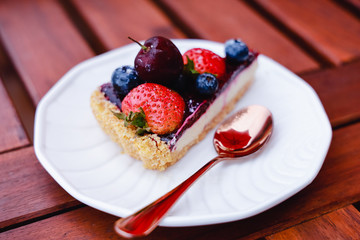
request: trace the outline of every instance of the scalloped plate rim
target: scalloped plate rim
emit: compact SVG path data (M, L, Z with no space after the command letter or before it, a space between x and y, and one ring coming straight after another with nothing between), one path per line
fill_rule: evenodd
M90 64L95 64L115 55L120 51L131 51L134 47L134 43L115 49L79 63L67 72L48 92L40 101L36 110L34 132L34 147L35 153L39 161L46 170L56 181L62 187L71 195L78 200L92 207L111 214L123 216L129 215L131 211L120 207L116 208L110 204L93 199L79 192L65 179L62 176L48 160L43 152L43 144L42 140L43 130L42 126L46 113L47 103L59 93L77 73L87 68ZM302 87L304 91L308 91L313 97L313 101L318 105L319 109L328 130L323 147L322 161L313 169L307 178L298 188L289 190L281 196L274 200L269 202L265 202L254 209L250 209L241 213L236 212L232 214L227 213L212 219L205 216L191 217L191 219L181 216L169 216L164 218L160 225L163 226L173 226L177 227L186 226L192 226L212 224L234 221L253 216L266 210L282 202L295 194L311 183L318 173L326 156L331 141L332 135L331 126L321 103L315 91L303 80L273 60L263 55L259 55L262 61L267 61L277 65L284 73L297 80ZM173 39L175 45L184 43L190 46L191 45L197 46L205 43L209 45L219 45L219 43L206 40L190 39ZM261 67L259 63L259 68Z

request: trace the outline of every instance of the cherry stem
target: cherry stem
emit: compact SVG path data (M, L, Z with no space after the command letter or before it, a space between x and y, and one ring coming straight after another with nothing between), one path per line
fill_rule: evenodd
M148 51L149 48L145 46L136 40L132 39L134 38L128 37L130 40L138 44L144 51Z

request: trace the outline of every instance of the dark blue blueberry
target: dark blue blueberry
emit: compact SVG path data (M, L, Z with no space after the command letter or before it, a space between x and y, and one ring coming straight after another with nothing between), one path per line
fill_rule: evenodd
M212 74L208 73L205 73L201 74L197 77L195 82L195 86L198 92L203 95L212 95L218 88L218 84L219 86L218 79Z
M225 49L226 59L231 63L239 63L244 61L248 58L249 54L249 50L246 44L240 40L238 39L231 39L225 42Z
M122 97L126 96L132 89L141 84L144 83L139 77L136 71L133 67L129 66L123 66L114 70L111 80L113 86L116 91L116 93Z

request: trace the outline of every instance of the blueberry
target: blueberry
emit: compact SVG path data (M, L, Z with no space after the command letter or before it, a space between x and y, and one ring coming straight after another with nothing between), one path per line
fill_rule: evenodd
M143 83L143 82L139 77L136 71L133 67L129 66L123 66L114 70L113 75L112 73L111 81L116 92L120 97L123 97L127 95L130 91L130 90Z
M249 50L246 44L240 40L238 39L231 39L225 42L225 49L226 59L231 63L239 63L244 61L248 58L249 52Z
M208 73L204 73L202 74L201 74L197 77L195 82L195 86L198 92L203 95L212 95L218 88L219 83L217 78L212 74Z

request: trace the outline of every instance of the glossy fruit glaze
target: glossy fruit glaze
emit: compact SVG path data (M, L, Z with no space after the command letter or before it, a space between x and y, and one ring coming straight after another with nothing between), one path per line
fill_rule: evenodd
M171 151L178 140L186 130L192 126L202 114L204 114L212 102L223 92L226 87L237 75L251 64L257 57L258 53L251 51L247 60L237 65L233 65L227 64L226 69L226 74L222 78L219 85L218 90L211 96L206 97L202 96L192 90L195 88L190 88L189 91L184 91L181 95L185 102L186 108L185 106L184 120L182 124L178 129L173 132L169 134L160 135L161 140L167 142ZM101 92L103 92L107 100L108 100L114 104L121 110L121 99L117 95L111 83L106 83L101 86Z

